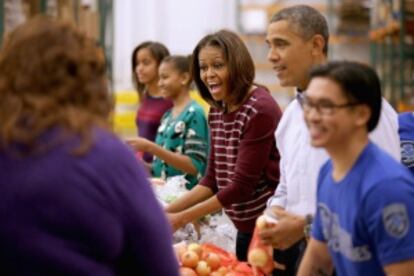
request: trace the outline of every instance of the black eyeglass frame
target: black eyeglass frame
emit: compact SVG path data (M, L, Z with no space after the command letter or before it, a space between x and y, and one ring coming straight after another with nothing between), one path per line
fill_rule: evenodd
M301 105L304 112L306 113L310 112L312 108L315 108L319 115L332 115L336 109L347 108L353 107L362 104L359 102L349 102L342 104L338 104L330 103L326 102L325 104L319 104L321 103L316 104L309 101L309 99L305 96L304 96L301 101Z

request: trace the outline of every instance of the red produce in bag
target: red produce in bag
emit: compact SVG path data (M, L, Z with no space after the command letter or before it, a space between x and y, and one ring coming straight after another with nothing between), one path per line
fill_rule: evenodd
M253 236L249 246L248 253L248 263L252 266L254 271L255 271L255 275L263 275L261 274L267 275L272 272L274 268L273 253L273 249L271 245L266 245L260 240L259 235L259 228L257 225L254 230Z

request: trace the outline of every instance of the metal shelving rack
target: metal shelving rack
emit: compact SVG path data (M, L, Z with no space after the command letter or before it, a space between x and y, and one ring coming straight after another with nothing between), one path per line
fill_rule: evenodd
M99 36L97 40L99 44L104 50L105 55L107 64L107 71L108 77L112 86L112 71L113 43L114 33L113 6L113 0L97 0L97 9L99 12ZM5 0L0 0L0 45L3 39L3 35L5 31ZM50 0L37 0L37 6L36 10L42 13L47 13L48 1ZM79 22L79 15L78 13L80 2L79 0L74 0L73 3L74 16L75 22Z
M111 84L112 92L113 90L113 54L114 46L113 48L114 42L114 29L113 6L113 0L98 0L98 6L100 17L99 16L100 22L100 31L99 42L100 46L104 49L107 66L107 70L109 79Z
M394 106L400 111L411 110L414 106L414 1L410 0L376 0L373 5L371 25L372 30L370 34L371 44L371 60L372 64L377 70L380 75L382 82L383 92ZM407 10L409 4L412 6Z

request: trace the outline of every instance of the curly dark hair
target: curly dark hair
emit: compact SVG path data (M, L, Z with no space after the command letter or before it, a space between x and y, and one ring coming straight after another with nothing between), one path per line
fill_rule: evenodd
M93 139L92 128L97 127L109 128L109 116L113 108L113 100L108 88L103 51L96 46L96 42L89 39L72 25L68 23L60 22L45 16L36 16L17 28L8 36L0 53L0 149L6 149L15 144L24 145L28 155L38 150L41 145L39 138L52 129L61 129L63 133L80 136L80 143L74 152L80 154L86 152L91 145Z

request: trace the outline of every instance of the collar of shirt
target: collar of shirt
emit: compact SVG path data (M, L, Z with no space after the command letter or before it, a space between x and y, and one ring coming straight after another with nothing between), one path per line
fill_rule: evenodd
M297 89L296 89L295 93L295 97L298 102L299 102L300 106L304 105L303 104L303 100L305 95L305 91L301 91Z

